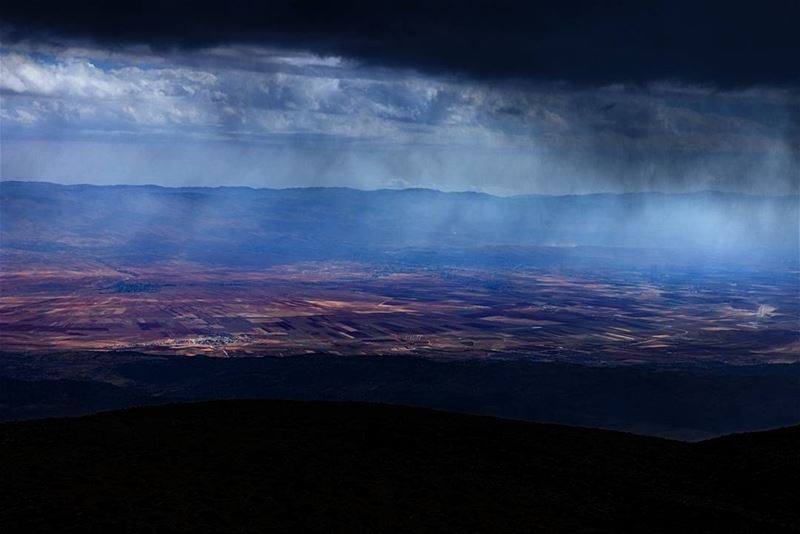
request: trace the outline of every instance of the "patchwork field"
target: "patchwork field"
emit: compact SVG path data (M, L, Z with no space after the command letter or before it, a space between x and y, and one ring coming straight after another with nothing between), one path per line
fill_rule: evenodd
M749 274L705 270L653 272L585 269L513 269L500 271L462 268L409 268L342 262L304 263L253 270L211 267L199 264L168 262L140 267L77 259L36 264L6 254L0 281L0 348L6 351L121 350L229 357L249 355L287 355L322 352L346 355L414 354L448 358L516 357L586 363L677 363L702 362L755 363L800 361L800 309L798 272Z

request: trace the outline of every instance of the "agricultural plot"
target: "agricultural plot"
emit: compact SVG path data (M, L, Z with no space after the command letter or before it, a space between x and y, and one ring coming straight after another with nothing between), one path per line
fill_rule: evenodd
M754 273L711 271L645 273L640 270L544 269L405 268L340 262L300 263L257 270L236 269L172 262L142 266L112 265L91 260L51 265L31 265L7 256L0 279L0 348L7 351L122 350L228 357L252 355L288 355L323 352L346 355L380 355L407 354L448 358L517 357L596 364L611 363L673 363L706 362L755 363L800 361L800 309L798 272Z

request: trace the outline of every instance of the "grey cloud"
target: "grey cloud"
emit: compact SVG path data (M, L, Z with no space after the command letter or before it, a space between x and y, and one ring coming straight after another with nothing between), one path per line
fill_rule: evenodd
M800 189L797 164L800 147L799 101L796 93L771 88L717 93L701 87L660 84L647 87L574 88L560 84L488 84L356 65L349 60L290 51L232 47L177 53L155 53L144 49L34 48L22 46L0 53L2 103L0 116L4 144L3 179L37 177L22 175L36 141L48 144L47 156L61 162L42 175L53 180L53 168L72 175L61 180L90 180L78 157L53 144L67 140L98 162L98 173L110 171L97 142L113 143L127 155L131 172L153 177L150 181L217 181L255 185L349 185L375 187L396 183L451 189L479 189L497 192L573 192L656 189L660 190L715 189L788 193ZM172 156L162 171L151 164L153 142L166 143L185 158L186 173ZM204 164L195 153L214 153L229 164ZM211 150L209 142L224 143Z

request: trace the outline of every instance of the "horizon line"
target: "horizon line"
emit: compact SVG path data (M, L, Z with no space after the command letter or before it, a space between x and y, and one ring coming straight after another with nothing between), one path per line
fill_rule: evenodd
M582 193L564 193L560 194L538 193L524 193L503 195L473 190L459 190L447 191L429 187L415 187L397 188L387 187L371 189L365 189L349 186L315 186L260 187L248 185L165 185L153 183L136 184L126 183L102 184L84 183L64 183L41 180L28 180L6 179L0 178L0 184L39 184L63 187L87 187L110 188L116 187L137 188L155 188L176 190L183 189L202 189L206 190L227 189L248 189L254 191L332 190L343 190L367 193L388 192L409 192L420 191L451 195L480 195L500 199L534 197L570 197L642 195L683 196L710 194L771 198L796 198L800 200L800 193L772 194L707 189L694 191L670 192L655 190L629 191L618 192L608 191L602 191Z

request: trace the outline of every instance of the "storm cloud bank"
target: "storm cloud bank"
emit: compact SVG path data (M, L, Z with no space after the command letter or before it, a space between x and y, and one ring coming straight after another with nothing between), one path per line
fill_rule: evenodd
M235 43L308 50L318 55L347 56L375 65L418 69L432 74L455 73L486 79L509 78L542 81L560 80L581 84L643 83L662 80L732 87L759 85L797 85L800 81L797 23L800 18L800 4L789 0L769 0L760 2L620 1L431 1L395 1L345 0L337 3L323 0L230 1L127 1L117 2L33 0L5 3L1 11L6 39L13 42L31 38L86 38L107 46L141 44L164 50L169 48L196 49Z
M167 185L346 186L368 189L416 187L482 191L500 195L656 191L677 193L710 190L773 195L800 194L800 50L795 24L800 7L794 2L769 1L749 7L679 2L418 2L404 3L289 1L257 3L176 2L62 3L43 1L5 3L0 10L4 43L0 48L0 109L3 180L40 180L67 183L154 183Z

